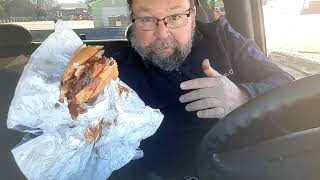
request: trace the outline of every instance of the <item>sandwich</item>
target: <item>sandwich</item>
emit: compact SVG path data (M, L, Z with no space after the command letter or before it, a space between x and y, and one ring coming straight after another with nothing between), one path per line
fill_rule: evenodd
M119 74L116 61L112 57L108 58L105 57L104 54L103 46L88 46L84 45L77 49L71 58L65 69L61 83L60 89L59 102L64 103L65 97L68 103L69 112L73 120L77 120L76 119L78 115L87 111L84 104L92 102L98 94L102 92L105 87L107 87L111 80L116 80Z

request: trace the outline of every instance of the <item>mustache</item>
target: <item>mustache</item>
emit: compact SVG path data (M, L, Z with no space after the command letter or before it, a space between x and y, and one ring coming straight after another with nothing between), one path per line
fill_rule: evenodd
M147 48L147 49L152 51L157 49L170 48L178 49L179 47L178 43L174 40L158 40L150 44Z

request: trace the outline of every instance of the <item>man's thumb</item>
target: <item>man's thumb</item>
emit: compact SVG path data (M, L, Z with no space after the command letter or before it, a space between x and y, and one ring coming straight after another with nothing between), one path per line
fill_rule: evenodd
M209 77L217 77L221 75L210 66L210 63L208 59L204 59L202 63L202 68L205 74Z

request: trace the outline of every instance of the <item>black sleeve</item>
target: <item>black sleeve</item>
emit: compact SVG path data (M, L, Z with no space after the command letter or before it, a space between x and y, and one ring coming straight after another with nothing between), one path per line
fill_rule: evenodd
M293 77L281 69L276 65L271 62L259 48L254 41L249 39L245 39L242 35L234 30L227 21L227 20L221 17L217 31L218 35L226 49L232 65L234 73L238 77L239 83L239 87L247 91L249 95L253 98L277 86L288 83L294 79Z

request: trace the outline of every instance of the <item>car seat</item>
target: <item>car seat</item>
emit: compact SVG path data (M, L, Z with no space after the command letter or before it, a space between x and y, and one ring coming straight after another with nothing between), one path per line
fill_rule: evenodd
M0 82L4 84L1 85L0 92L0 140L1 143L0 148L0 171L3 179L25 179L19 168L16 163L12 154L11 151L20 141L24 133L18 131L12 130L7 129L7 115L15 90L18 81L20 77L20 73L11 70L5 69L0 69Z

